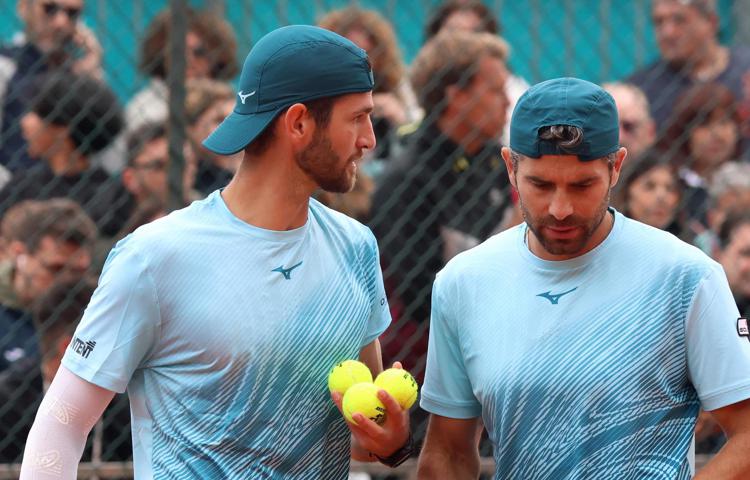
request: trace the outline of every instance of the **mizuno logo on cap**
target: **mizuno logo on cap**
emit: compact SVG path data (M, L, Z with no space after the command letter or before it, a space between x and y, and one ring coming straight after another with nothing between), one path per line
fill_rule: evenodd
M244 105L247 98L254 95L256 92L256 90L252 91L252 92L245 94L241 91L238 92L238 96L239 96L242 103Z

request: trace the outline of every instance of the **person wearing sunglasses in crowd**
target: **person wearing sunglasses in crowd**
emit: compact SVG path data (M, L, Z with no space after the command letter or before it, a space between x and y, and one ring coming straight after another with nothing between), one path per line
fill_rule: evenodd
M84 0L19 0L17 6L18 16L23 23L24 31L16 35L10 45L0 47L0 165L12 171L24 169L33 164L20 129L20 118L25 112L34 92L29 88L36 76L58 70L67 70L77 74L102 78L101 64L102 50L96 36L80 21L84 7Z

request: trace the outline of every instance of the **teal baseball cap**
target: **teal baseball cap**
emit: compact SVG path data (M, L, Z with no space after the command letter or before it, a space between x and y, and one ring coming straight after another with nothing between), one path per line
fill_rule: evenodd
M294 104L331 96L372 91L374 84L372 69L366 52L347 39L333 32L317 27L305 25L293 25L277 29L262 37L251 50L243 64L235 106L232 113L202 142L204 146L215 153L228 155L241 151L260 134L282 110Z
M532 158L538 158L544 155L577 155L583 162L601 158L619 149L619 120L615 102L611 95L599 86L593 83L579 79L567 77L544 81L529 88L519 99L512 114L510 129L510 148L514 151ZM553 142L546 141L539 138L539 132L542 127L561 125L575 126L583 130L583 141L575 148L562 150Z

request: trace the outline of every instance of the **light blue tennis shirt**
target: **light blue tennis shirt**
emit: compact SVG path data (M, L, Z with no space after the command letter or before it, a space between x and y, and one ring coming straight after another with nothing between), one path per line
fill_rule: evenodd
M327 389L327 372L338 361L358 357L360 349L377 338L391 322L379 265L376 241L369 229L311 199L306 225L292 231L270 231L251 226L232 215L217 190L206 199L141 228L117 244L108 257L99 284L63 360L63 365L89 382L117 392L128 391L131 407L136 478L203 479L247 478L344 479L348 475L350 434Z
M434 286L428 357L421 406L429 412L446 417L463 419L481 416L493 445L497 479L552 480L633 478L690 479L689 451L698 409L713 410L750 397L750 341L738 333L738 313L721 266L695 248L669 234L616 214L613 229L601 244L588 253L567 261L544 261L531 253L526 243L526 224L509 230L454 258L438 276Z

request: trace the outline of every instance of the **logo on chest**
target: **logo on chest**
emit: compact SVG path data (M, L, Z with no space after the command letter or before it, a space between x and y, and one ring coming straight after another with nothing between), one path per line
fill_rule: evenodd
M282 274L286 280L291 280L291 274L293 270L301 266L303 262L301 260L300 262L288 268L284 268L284 266L283 265L276 268L271 271L274 272L278 272Z
M536 295L536 296L544 298L550 301L551 305L557 305L562 297L573 292L573 291L577 290L577 286L567 291L560 293L554 294L550 291L544 292Z

